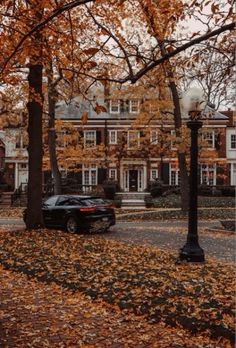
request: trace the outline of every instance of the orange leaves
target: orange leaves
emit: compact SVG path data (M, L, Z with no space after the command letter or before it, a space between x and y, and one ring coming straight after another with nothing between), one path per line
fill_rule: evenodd
M175 264L175 258L170 253L151 247L136 246L104 239L96 235L84 236L72 235L57 231L34 231L10 232L0 231L0 262L15 272L5 271L0 265L0 289L1 293L0 318L5 333L11 337L11 342L21 342L15 348L30 345L35 338L39 344L47 340L53 347L53 339L58 332L67 346L75 345L98 347L110 347L117 342L131 348L138 346L142 343L150 347L163 347L168 348L176 346L200 347L199 342L204 346L217 346L217 342L225 342L222 346L229 347L234 329L234 278L233 269L230 265L209 262L204 265ZM36 332L31 326L37 319ZM32 279L26 278L22 273L27 274ZM20 334L22 329L24 335Z
M88 114L87 112L83 112L81 116L81 123L83 126L87 124Z
M107 112L107 109L102 105L100 105L96 103L96 107L95 105L94 109L97 114L100 114L102 112Z
M98 48L90 48L83 51L83 53L87 55L92 55L92 56L96 54L99 50Z

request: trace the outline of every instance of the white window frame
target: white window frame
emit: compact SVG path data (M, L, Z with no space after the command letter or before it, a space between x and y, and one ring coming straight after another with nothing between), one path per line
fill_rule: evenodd
M24 134L23 136L22 132L18 132L17 134L16 132L15 145L15 149L19 150L20 148L21 150L26 148L25 144L24 143Z
M116 181L117 179L117 169L115 168L109 168L109 178Z
M150 173L150 180L153 181L157 179L158 179L158 169L156 168L151 168ZM153 177L154 172L155 174Z
M135 149L136 147L136 146L130 146L131 144L130 145L130 140L131 134L136 132L137 134L137 148L140 146L140 131L130 130L128 132L128 149Z
M236 150L236 134L230 134L230 150ZM231 145L234 144L234 146ZM233 138L235 139L232 139Z
M96 135L96 130L88 130L84 131L84 145L86 148L95 147L96 145L96 140L97 142ZM88 139L88 135L91 134L93 134L93 139ZM88 141L90 142L91 140L90 146L88 142ZM93 145L92 143L93 140Z
M180 172L178 167L176 167L176 164L170 164L169 169L169 184L172 186L178 186L180 183Z
M206 131L202 133L202 137L203 141L207 142L207 148L215 148L215 131L213 130L208 130L210 131Z
M135 99L131 99L130 101L129 99L129 113L135 113L135 114L139 113L139 100Z
M151 130L150 133L150 141L151 145L155 145L158 144L158 131L156 130Z
M109 109L111 114L119 114L120 112L120 100L116 99L111 99L109 105Z
M216 185L216 165L214 164L208 165L210 164L201 164L200 167L200 174L201 184L206 185L212 185L212 186ZM211 177L210 173L214 174ZM204 176L207 179L205 180L204 181ZM203 174L206 173L206 175Z
M82 169L82 185L96 186L98 181L98 170L96 164L83 164ZM83 187L83 191L86 192L86 191L90 191L90 187ZM86 183L87 178L88 180ZM94 180L95 177L95 182ZM86 176L87 174L87 177Z
M117 130L109 130L109 144L117 144Z

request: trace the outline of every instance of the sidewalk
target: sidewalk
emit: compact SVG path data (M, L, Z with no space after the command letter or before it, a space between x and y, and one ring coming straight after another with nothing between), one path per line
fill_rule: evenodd
M182 329L168 327L161 322L156 324L149 324L141 317L126 313L115 306L111 306L101 301L94 302L77 292L73 293L53 284L48 285L29 279L25 276L7 271L0 266L0 291L1 295L0 314L0 344L1 348L13 348L38 347L42 348L46 347L95 348L176 348L231 347L228 341L221 340L222 346L218 340L218 346L211 338L194 336Z
M4 348L46 347L117 348L223 348L233 347L234 335L234 280L233 265L210 260L203 264L194 264L178 263L173 253L152 246L132 245L102 238L97 235L78 236L55 230L19 231L0 231L0 323L1 331L0 346Z

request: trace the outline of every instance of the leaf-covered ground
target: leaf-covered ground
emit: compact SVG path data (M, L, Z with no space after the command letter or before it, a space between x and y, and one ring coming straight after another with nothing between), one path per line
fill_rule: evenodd
M16 272L15 277L11 271L7 276L13 278L12 291L18 281L23 282L18 273L26 275L32 280L24 280L25 286L31 288L33 296L35 286L43 294L42 287L48 290L56 288L59 293L76 306L80 301L81 294L85 295L85 302L95 307L102 303L108 304L111 324L119 314L123 325L128 318L134 318L126 325L143 325L146 342L140 341L139 336L130 334L131 343L125 342L129 337L121 330L118 336L121 342L114 347L233 347L234 337L234 306L235 282L233 265L212 261L201 265L193 264L179 264L173 255L168 252L161 251L156 248L130 245L109 240L105 240L96 235L92 237L73 235L58 231L41 230L37 231L0 232L0 262L4 268ZM6 337L10 331L8 326L14 322L4 320L6 313L4 308L0 307L0 315ZM173 345L163 340L163 346L159 335L162 331L167 333L170 329ZM87 347L85 340L82 345L65 345L65 347ZM106 340L102 343L98 343L98 347L113 347L107 344ZM27 298L22 291L22 296L27 307ZM66 316L63 325L68 326L68 317ZM51 313L50 305L45 311ZM109 338L115 337L111 332ZM22 324L18 323L19 331ZM90 347L97 347L93 343Z

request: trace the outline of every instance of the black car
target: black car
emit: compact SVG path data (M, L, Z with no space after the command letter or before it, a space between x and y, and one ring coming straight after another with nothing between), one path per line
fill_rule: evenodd
M42 209L45 227L48 227L64 229L71 233L82 232L102 232L108 230L110 226L114 225L116 221L114 208L110 202L102 198L89 196L69 195L54 195L43 202ZM27 212L26 210L23 217L25 222Z

